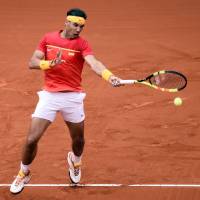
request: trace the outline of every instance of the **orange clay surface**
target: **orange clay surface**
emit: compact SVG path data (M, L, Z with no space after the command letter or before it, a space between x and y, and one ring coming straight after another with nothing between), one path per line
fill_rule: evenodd
M83 159L83 169L82 183L93 183L150 184L200 184L200 90L200 36L200 1L196 0L100 0L65 1L61 0L37 0L33 1L19 0L11 1L1 0L0 22L1 26L0 37L0 134L0 184L10 184L18 171L21 158L21 150L30 124L31 116L38 99L36 92L41 89L43 82L42 71L28 70L28 62L40 39L46 32L58 30L63 28L66 10L72 7L80 7L86 10L89 16L86 27L82 34L90 42L97 57L115 74L123 79L134 79L141 78L157 70L168 69L180 71L188 77L188 87L180 93L173 94L165 93L142 86L126 86L118 88L114 88L97 76L89 67L85 66L83 74L83 85L87 94L85 101L86 121L85 135L86 143ZM125 186L117 188L101 188L93 187L87 188L51 187L28 187L20 194L16 196L11 195L8 187L0 187L0 200L18 199L23 200L59 200L68 199L73 200L82 199L86 200L97 199L111 200L118 199L129 199L196 200L200 200L200 188L143 188L145 187L131 188ZM39 149L38 154L31 167L32 173L31 184L65 184L69 183L66 164L66 156L71 144L68 130L59 114L55 122L49 128L39 143ZM179 107L173 106L173 99L178 96L183 99L183 105Z

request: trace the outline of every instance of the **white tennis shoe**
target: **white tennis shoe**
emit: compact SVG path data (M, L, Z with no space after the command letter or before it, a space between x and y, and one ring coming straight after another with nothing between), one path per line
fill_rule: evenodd
M24 189L24 185L28 183L29 182L31 178L30 171L26 174L21 170L20 170L17 176L11 185L10 190L11 193L15 194L19 193Z
M73 184L78 184L80 182L81 176L81 162L77 163L74 163L72 160L73 153L71 152L69 152L68 155L67 159L69 166L69 175L70 179Z

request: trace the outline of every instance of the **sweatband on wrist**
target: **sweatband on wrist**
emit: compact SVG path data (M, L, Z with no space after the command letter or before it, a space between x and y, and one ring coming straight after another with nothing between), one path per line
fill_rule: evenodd
M102 73L102 78L107 81L108 81L111 75L113 75L108 69L104 69Z
M46 60L41 60L39 65L40 69L45 70L50 69L50 61Z

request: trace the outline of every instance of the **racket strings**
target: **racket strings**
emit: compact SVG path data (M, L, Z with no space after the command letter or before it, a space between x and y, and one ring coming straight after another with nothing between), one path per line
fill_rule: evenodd
M171 89L175 89L175 88L179 89L183 88L186 84L186 81L181 75L173 73L165 73L163 74L159 74L150 78L150 80L149 80L152 85L155 85L161 88Z

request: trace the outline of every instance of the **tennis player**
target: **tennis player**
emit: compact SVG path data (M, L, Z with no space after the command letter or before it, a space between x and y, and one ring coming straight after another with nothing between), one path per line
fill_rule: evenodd
M69 130L72 141L72 149L67 156L67 160L69 167L69 175L71 182L76 184L80 182L81 176L81 159L84 147L84 121L85 117L83 103L86 94L83 91L81 84L81 78L84 62L86 62L96 74L100 76L114 86L120 86L120 79L112 74L100 61L96 59L90 46L86 40L79 36L86 23L87 15L83 10L75 8L68 11L65 22L65 26L63 30L45 34L43 38L42 38L29 63L29 68L44 71L44 89L38 92L39 100L32 117L31 125L23 149L19 173L11 185L10 190L13 193L19 193L23 190L24 185L28 183L31 177L30 166L36 156L38 143L45 131L54 120L57 112L60 112Z

